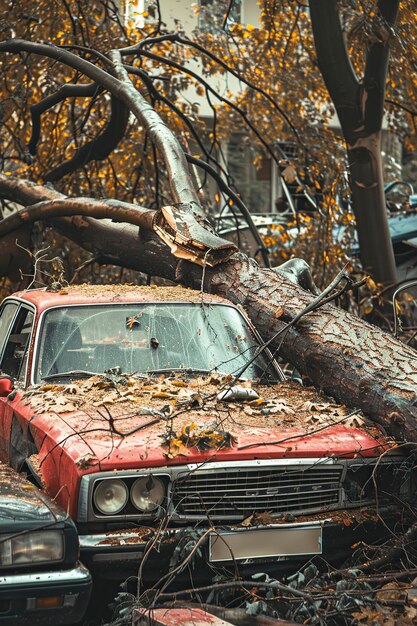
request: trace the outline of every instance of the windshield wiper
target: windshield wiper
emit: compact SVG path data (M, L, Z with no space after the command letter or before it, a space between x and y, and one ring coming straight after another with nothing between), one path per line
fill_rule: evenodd
M164 368L148 370L146 373L149 374L160 374L165 373L178 372L186 374L210 374L213 370L208 369L194 368L171 368L168 367Z
M60 378L75 376L83 377L87 377L96 376L98 372L91 372L83 370L73 370L71 371L63 372L51 374L45 375L47 376L42 376L42 380L46 381L55 379Z

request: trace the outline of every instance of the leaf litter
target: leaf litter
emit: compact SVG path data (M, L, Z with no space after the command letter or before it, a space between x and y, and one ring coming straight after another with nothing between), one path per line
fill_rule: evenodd
M241 386L254 392L245 394L248 400L230 401L221 400L221 392L228 389L232 377L214 373L189 379L179 372L168 375L152 376L124 375L116 377L108 374L93 376L87 379L74 380L69 384L46 384L29 387L23 394L23 402L38 414L56 414L65 416L65 420L75 429L93 428L104 422L108 425L110 415L113 432L124 437L137 428L157 429L168 458L186 454L188 449L194 447L201 450L226 448L235 445L239 431L244 428L245 432L263 438L268 429L293 429L308 434L324 426L341 423L350 427L365 429L371 436L381 437L381 431L360 414L342 419L350 414L347 407L322 396L312 387L304 387L293 381L268 386L246 381ZM103 439L103 431L95 435Z

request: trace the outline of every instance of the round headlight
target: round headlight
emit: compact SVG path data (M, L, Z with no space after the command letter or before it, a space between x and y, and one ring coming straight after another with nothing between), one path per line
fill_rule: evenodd
M165 496L165 487L163 482L159 479L151 475L138 478L133 484L131 488L131 500L134 506L141 512L152 512L160 506Z
M94 503L97 509L102 513L108 515L119 513L125 506L128 500L128 491L127 487L123 481L119 479L110 479L108 480L104 480L99 484L94 493Z

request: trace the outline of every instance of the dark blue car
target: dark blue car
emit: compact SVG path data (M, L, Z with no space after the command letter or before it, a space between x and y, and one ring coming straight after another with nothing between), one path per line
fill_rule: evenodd
M33 484L10 468L0 464L0 624L25 626L36 624L36 626L74 624L83 618L90 597L92 582L90 572L78 561L79 549L78 534L73 522L64 512Z

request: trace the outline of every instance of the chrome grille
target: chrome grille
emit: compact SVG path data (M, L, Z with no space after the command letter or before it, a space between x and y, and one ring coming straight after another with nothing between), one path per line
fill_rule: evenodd
M191 519L204 518L207 512L211 517L226 519L242 519L255 511L260 512L268 511L273 515L288 513L304 514L336 505L341 501L341 485L342 467L331 464L322 464L317 466L297 467L286 466L264 468L220 469L213 471L199 470L177 478L173 484L171 498L177 515Z

